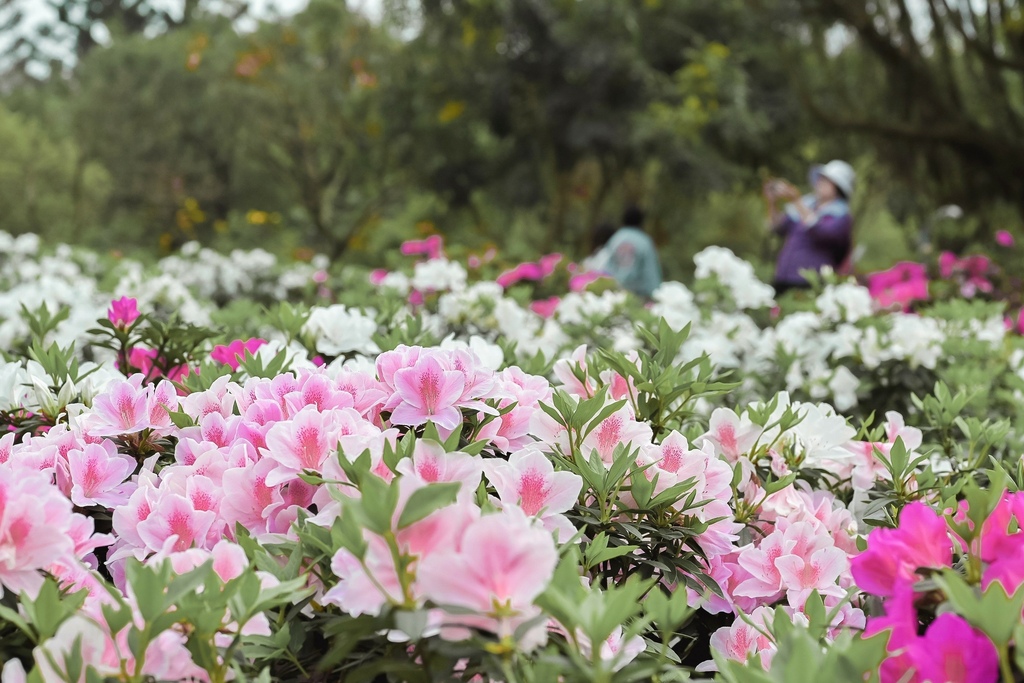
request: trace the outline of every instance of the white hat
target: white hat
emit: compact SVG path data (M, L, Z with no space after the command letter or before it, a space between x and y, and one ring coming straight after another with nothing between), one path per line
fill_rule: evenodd
M844 161L840 160L833 160L816 170L818 174L832 182L844 195L848 199L852 197L856 174L851 165Z

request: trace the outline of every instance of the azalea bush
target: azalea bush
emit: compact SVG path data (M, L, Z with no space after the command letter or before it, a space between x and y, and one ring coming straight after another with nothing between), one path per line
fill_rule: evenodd
M3 681L195 680L608 681L711 679L730 681L1012 681L1024 675L1022 498L1021 351L993 301L941 301L916 313L889 310L860 285L826 279L815 292L779 301L748 264L714 247L698 255L694 285L665 283L648 306L561 259L547 258L491 276L446 258L438 241L412 245L408 270L328 272L311 264L274 266L233 290L164 264L104 275L84 256L68 281L97 270L85 297L24 306L5 323L16 333L0 371L0 653ZM104 281L138 286L104 297ZM22 264L50 258L26 247ZM179 284L177 309L161 286ZM11 260L5 277L29 281Z
M276 337L217 342L218 332L122 296L85 333L91 361L74 347L47 342L58 322L52 315L23 313L32 337L24 354L11 354L3 370L11 387L0 445L0 646L4 680L464 680L469 681L802 680L811 673L834 680L1013 680L1024 673L1017 648L1024 602L1024 536L1017 519L1023 473L1015 424L994 414L971 416L972 394L940 383L912 395L906 410L850 421L829 404L779 392L748 400L754 385L694 345L695 324L648 311L624 348L579 346L551 357L488 341L487 322L441 339L435 322L447 293L426 292L421 304L377 313L340 304L305 309L283 304L264 313ZM876 330L876 312L851 313L860 291L834 285L814 301L819 313L792 311L776 324L817 314L819 331L869 321L861 330ZM729 306L728 272L719 272L707 288ZM596 339L609 333L608 322L586 327ZM621 294L579 294L605 301ZM608 317L632 315L613 307Z

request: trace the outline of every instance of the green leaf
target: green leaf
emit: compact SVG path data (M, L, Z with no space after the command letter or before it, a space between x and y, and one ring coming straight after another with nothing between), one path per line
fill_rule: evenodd
M413 492L403 509L398 521L398 528L402 529L426 517L438 509L454 503L461 485L458 481L430 484Z

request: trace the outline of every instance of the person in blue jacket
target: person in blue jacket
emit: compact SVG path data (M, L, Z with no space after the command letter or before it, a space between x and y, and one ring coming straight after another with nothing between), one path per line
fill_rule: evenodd
M785 240L779 253L773 286L779 294L791 289L806 288L809 282L799 273L804 270L820 271L827 266L838 272L845 271L851 253L853 221L848 202L854 190L855 173L852 167L844 161L835 160L811 170L814 193L802 197L794 186L784 181L774 181L765 188L772 209L771 228ZM780 198L791 200L782 212L777 209L775 200Z
M624 213L622 220L622 227L617 230L598 255L599 269L616 280L624 288L644 298L650 298L662 281L662 274L658 254L652 239L642 228L644 217L643 212L636 207L629 207Z

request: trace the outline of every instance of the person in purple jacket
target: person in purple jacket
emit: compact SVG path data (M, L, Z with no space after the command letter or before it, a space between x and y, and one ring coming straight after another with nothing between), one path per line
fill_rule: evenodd
M827 266L840 273L845 269L851 253L853 223L848 201L854 189L855 172L847 162L834 160L823 166L815 166L810 172L814 193L801 197L798 189L786 181L771 181L764 189L771 208L771 228L785 240L778 256L773 285L778 295L790 289L809 287L808 281L799 273L804 270L820 271ZM777 207L778 198L790 201L781 212Z

